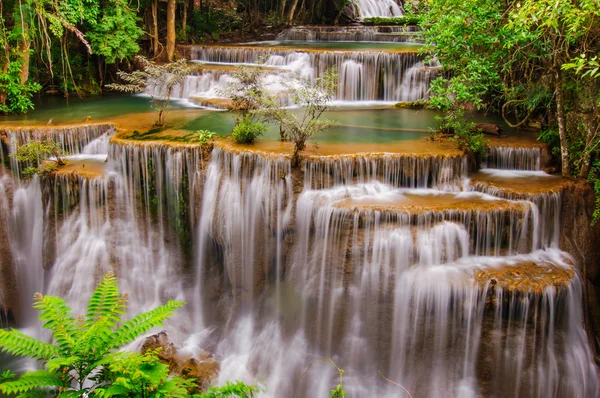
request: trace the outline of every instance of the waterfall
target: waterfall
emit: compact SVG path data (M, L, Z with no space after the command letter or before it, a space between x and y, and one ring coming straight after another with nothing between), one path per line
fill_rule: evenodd
M402 9L395 0L358 0L356 4L359 10L359 14L361 18L379 17L399 17L403 15Z
M466 174L467 167L466 158L461 155L424 155L402 154L359 154L355 156L344 156L318 157L306 160L304 165L305 171L305 188L327 188L339 185L348 185L354 183L362 183L375 180L399 187L424 188L429 187L448 190L453 190L460 186L460 181Z
M504 169L531 170L541 170L541 163L542 147L533 147L529 148L523 147L497 146L490 146L487 161L487 167L493 168Z
M290 221L292 206L291 166L289 160L285 158L270 159L251 153L231 153L216 147L212 153L207 175L198 233L197 275L201 276L206 273L211 251L218 247L222 254L224 267L222 271L226 280L239 300L247 305L251 305L255 296L263 289L265 280L272 273L276 280L280 280L283 273L283 257L282 248L285 231Z
M276 49L260 47L228 47L192 46L188 50L192 59L197 61L232 65L247 64L258 66L259 59L265 58L264 65L277 68L268 72L266 82L269 90L275 92L285 92L285 87L282 82L290 79L290 73L300 73L302 77L312 81L332 67L339 67L341 80L339 89L335 99L346 101L395 101L406 100L406 95L413 99L425 98L430 82L437 74L437 69L416 67L423 57L415 52L331 51L327 50L321 51L306 49L301 50L289 49ZM219 97L219 89L223 89L231 78L227 71L207 69L211 65L206 65L206 69L193 76L189 76L173 90L173 97L191 99L202 105L211 106L210 102L202 99ZM412 90L410 95L399 88L407 85ZM149 88L150 92L159 93L161 88Z
M30 327L35 324L37 317L36 312L31 306L35 292L43 292L46 278L44 252L44 235L46 226L44 222L47 218L47 212L43 204L40 180L36 175L27 183L20 183L8 174L4 174L0 179L0 204L3 223L4 233L7 239L8 247L4 247L6 257L0 259L1 268L12 266L19 298L16 308L11 308L19 325ZM0 291L0 304L7 302L15 302L14 298L7 297Z
M381 380L373 368L422 397L484 395L588 397L598 393L598 381L581 320L581 287L571 257L557 248L561 193L524 193L485 183L487 172L466 186L460 185L466 174L465 159L459 155L418 155L385 154L306 158L302 171L292 170L288 157L216 146L209 155L193 145L132 144L117 139L108 146L109 163L103 175L92 178L63 174L55 175L46 198L37 179L21 186L5 175L1 205L13 219L5 228L19 224L18 245L10 248L17 264L21 251L35 258L27 272L39 272L38 285L19 290L20 301L30 289L63 296L80 313L100 274L114 269L124 291L130 292L131 316L172 298L189 302L166 328L175 340L194 349L210 349L220 359L220 382L237 378L253 384L257 378L266 382L265 396L326 396L336 378L335 370L322 366L299 378L310 362L330 356L345 369L344 386L355 396L397 396L397 389ZM49 226L28 224L26 213L10 210L25 206L25 199L46 216ZM100 152L104 145L101 137L81 152ZM44 247L51 247L49 271L44 271Z
M313 26L305 27L301 26L287 29L281 32L276 39L279 41L294 41L355 42L371 41L376 42L417 42L421 40L415 34L419 28L415 26L375 26L371 27L365 26L356 27L352 26L339 27L317 26Z

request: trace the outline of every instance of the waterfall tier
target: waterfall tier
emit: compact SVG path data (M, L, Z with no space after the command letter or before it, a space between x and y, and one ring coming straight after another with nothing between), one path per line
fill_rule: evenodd
M543 150L542 146L530 147L495 146L494 146L490 146L487 161L487 167L501 169L524 170L528 170L532 171L541 169L542 152Z
M437 64L430 68L422 64L424 57L415 52L387 51L327 50L257 47L236 47L192 46L185 48L188 57L195 61L217 63L233 64L257 65L260 59L264 59L263 65L280 69L269 71L266 82L271 91L283 90L282 81L289 79L289 73L299 73L306 79L313 80L332 67L337 67L340 78L336 99L346 101L409 101L428 98L429 83L439 75ZM174 89L174 97L187 98L193 97L201 99L220 97L219 90L224 88L231 78L219 64L213 71L206 65L196 75L187 77L183 83Z
M416 26L377 26L373 27L359 26L340 27L320 26L300 26L290 28L283 31L278 35L277 40L284 41L321 41L330 42L359 41L402 42L419 42L419 38L416 34L420 29Z
M356 5L359 11L360 18L381 17L398 17L403 15L402 9L395 0L357 0Z
M467 162L465 156L458 154L430 154L426 153L412 154L387 154L363 154L320 157L311 157L305 161L305 186L314 189L374 181L380 181L397 187L453 189L467 173Z
M216 140L213 149L191 144L131 141L113 136L102 173L78 177L84 167L59 173L43 185L37 180L22 184L5 178L0 185L4 221L0 231L19 226L9 247L16 281L37 269L47 281L48 293L63 296L79 310L92 290L96 276L112 268L119 275L123 290L132 292L130 305L136 312L173 297L189 304L167 327L171 336L187 346L209 348L221 362L219 380L264 380L267 396L327 396L336 373L326 370L298 379L310 362L330 356L345 369L344 387L356 396L397 397L398 389L381 381L374 368L419 396L434 397L449 395L589 397L598 393L598 377L582 325L581 284L571 256L559 250L556 232L560 223L560 196L565 183L538 172L482 169L467 185L466 157L458 152L441 153L428 142L430 152L318 155L305 153L301 169L292 169L289 153L245 149ZM34 208L49 215L43 225L33 225L19 208ZM94 152L103 147L92 142L79 152ZM48 251L56 254L44 271ZM27 260L34 268L17 267ZM549 177L548 184L533 181ZM24 290L44 289L34 285Z

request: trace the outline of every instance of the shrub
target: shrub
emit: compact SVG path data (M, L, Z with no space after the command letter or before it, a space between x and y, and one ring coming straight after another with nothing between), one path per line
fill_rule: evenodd
M267 126L261 123L255 122L252 119L250 115L247 115L235 126L232 132L232 137L236 143L253 143L256 138L262 134L267 131Z
M215 138L213 137L217 134L216 133L208 130L199 130L195 132L195 138L198 143L202 145L206 145L207 144Z

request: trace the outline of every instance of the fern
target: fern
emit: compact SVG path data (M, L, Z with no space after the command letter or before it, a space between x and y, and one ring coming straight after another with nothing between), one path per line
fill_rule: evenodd
M0 391L6 394L20 394L32 391L33 390L41 388L54 387L64 387L64 383L58 375L46 371L40 370L41 371L29 372L22 376L19 380L13 381L8 381L0 384Z
M44 296L37 292L34 296L34 303L33 307L41 312L39 319L45 322L43 327L51 331L59 349L63 353L69 353L72 349L77 338L77 330L75 326L75 320L71 315L71 309L64 300L58 297L50 296Z
M73 318L71 309L63 299L51 296L44 296L38 293L34 297L34 307L42 313L39 318L43 323L43 327L52 332L54 344L45 343L15 330L0 330L0 349L14 355L31 357L41 362L47 370L26 373L18 380L0 380L0 391L7 394L16 394L29 397L47 394L50 387L58 387L60 391L59 397L79 397L99 387L117 382L106 378L105 368L121 357L110 353L153 328L160 325L185 303L170 300L167 304L138 315L121 324L121 316L126 313L127 295L121 295L117 284L118 280L113 273L108 273L103 278L89 300L85 316ZM161 381L161 386L167 391L180 391L174 383ZM86 388L82 386L92 383L92 387Z
M58 355L59 355L59 350L51 344L45 343L14 329L8 331L6 330L0 329L0 346L3 351L17 356L30 357L39 360L47 360Z
M112 348L116 348L126 344L134 340L139 336L145 333L151 329L158 326L162 326L164 320L172 316L175 311L186 303L171 300L166 304L145 313L136 316L130 320L122 324L114 333L111 338L113 343Z

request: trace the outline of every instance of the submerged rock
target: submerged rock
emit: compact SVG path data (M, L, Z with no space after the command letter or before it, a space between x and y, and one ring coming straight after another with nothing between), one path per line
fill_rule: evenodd
M202 351L195 357L179 353L173 343L170 339L166 331L162 331L146 338L142 344L140 351L144 353L148 351L160 348L161 352L158 355L161 361L169 366L172 375L182 376L184 379L194 378L198 386L198 391L203 391L212 383L216 380L220 367L219 362L208 352Z

